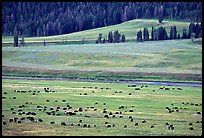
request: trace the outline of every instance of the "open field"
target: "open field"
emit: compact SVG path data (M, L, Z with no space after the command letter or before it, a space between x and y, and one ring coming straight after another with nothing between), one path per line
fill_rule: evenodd
M108 136L112 135L121 136L140 135L144 136L157 135L169 135L173 136L178 135L189 135L193 136L202 134L202 87L191 87L148 85L138 85L106 83L83 82L54 80L50 81L44 80L26 80L2 79L2 134L5 135L57 135L69 136L74 135L83 135L87 136L94 135L101 135ZM44 88L49 88L49 92L45 92ZM13 118L17 118L16 121L10 122ZM77 114L70 115L69 112ZM49 123L54 122L54 124Z
M198 39L193 43L190 39L180 40L152 41L138 43L135 38L137 31L146 27L151 31L151 26L158 27L163 26L169 31L170 27L176 25L178 33L182 33L183 28L188 29L189 23L183 22L165 21L161 24L156 20L137 19L120 24L63 35L43 37L33 37L25 38L25 42L32 42L23 47L12 47L12 44L3 44L4 43L13 43L13 37L6 37L2 36L2 76L2 92L2 135L24 135L35 136L39 135L88 136L92 135L103 136L149 136L184 135L193 136L202 135L202 87L149 85L145 84L132 85L119 82L129 82L137 80L148 81L189 82L201 84L202 80L202 38ZM97 38L99 33L106 34L110 31L116 30L126 35L127 42L123 43L117 43L93 44ZM17 77L22 77L38 78L39 80L14 79ZM49 42L62 42L60 43L50 43L45 46L38 43L44 41ZM87 41L83 44L79 44L83 37ZM46 78L54 80L44 80L39 78ZM7 77L15 77L12 79L4 79Z
M107 38L109 30L110 31L113 31L118 30L121 34L125 34L127 41L136 41L136 37L137 33L139 30L143 30L144 27L148 28L150 35L152 27L158 28L162 26L163 27L165 27L168 34L170 33L170 27L172 26L176 26L177 28L177 32L181 34L182 34L184 28L188 30L188 25L189 27L190 22L183 22L168 20L163 21L162 24L159 24L157 19L134 19L136 20L131 20L120 24L104 27L93 29L83 31L67 34L53 36L39 37L25 37L25 42L43 42L45 39L47 43L48 42L57 42L76 41L81 41L83 37L85 41L92 41L94 44L96 39L97 40L99 32L100 33L102 33L104 37L106 36ZM13 41L13 37L4 37L6 36L2 37L2 42L5 43L12 43Z
M202 80L202 44L195 42L195 43L190 40L168 40L166 41L145 42L139 43L131 42L115 44L101 44L67 45L34 46L29 46L17 48L11 47L2 47L2 75L21 76L51 76L64 77L66 78L71 77L92 78L96 78L101 76L110 77L122 75L120 79L124 79L132 75L131 79L146 79L145 76L150 77L147 79L161 79L168 80L175 79L179 80L200 81ZM190 77L176 78L172 78L172 74L191 74ZM159 73L164 73L158 76L164 76L159 78L157 77Z

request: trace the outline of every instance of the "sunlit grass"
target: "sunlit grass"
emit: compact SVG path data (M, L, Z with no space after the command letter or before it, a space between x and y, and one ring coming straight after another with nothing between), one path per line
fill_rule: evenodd
M131 20L120 24L104 27L93 29L83 31L67 34L59 35L55 36L37 37L25 37L25 42L35 42L39 41L44 42L42 41L46 40L46 42L64 41L81 41L83 37L85 40L91 40L95 41L97 38L99 33L102 33L104 37L105 35L107 38L109 30L110 31L113 31L118 30L121 34L125 34L127 40L135 40L136 42L136 38L137 32L141 29L142 31L144 27L147 27L149 31L150 32L151 32L152 26L156 28L160 27L162 26L166 28L168 34L169 32L170 34L170 27L172 26L176 26L177 28L177 32L181 34L182 34L184 28L187 29L190 23L188 22L181 22L177 21L165 20L161 23L163 24L159 24L157 19L134 19L136 20ZM2 38L2 42L13 42L13 37L7 37L3 36Z
M3 125L2 131L3 135L78 135L76 136L83 135L87 136L90 135L100 135L109 136L113 135L136 136L140 135L145 136L154 135L202 135L202 127L201 123L195 123L202 120L202 115L194 115L197 111L202 112L202 88L200 87L179 87L184 90L177 90L178 86L164 86L172 89L168 91L161 90L159 85L148 85L148 87L141 88L142 84L136 86L142 90L136 92L135 87L128 87L128 84L123 84L88 82L62 81L31 80L7 79L2 79L2 96L7 98L2 100L2 113L5 117L1 119L9 123L7 125ZM9 118L19 117L17 118L25 117L25 115L12 114L11 107L15 108L14 111L18 113L19 106L24 104L28 101L27 107L21 109L26 112L31 111L36 113L35 119L41 118L45 121L41 122L31 122L27 120L23 120L21 124L13 123L8 122ZM60 116L47 115L46 112L40 111L36 108L38 106L36 105L47 106L48 111L52 106L55 110L57 106L61 106ZM62 108L65 107L67 102L73 107L67 111L72 111L77 110L81 107L85 110L82 112L77 112L77 115L73 116L64 116ZM33 92L28 92L24 93L18 92L14 92L14 90L41 91L35 95L32 95ZM180 111L178 112L168 113L167 107L171 108L178 107ZM105 107L107 111L107 115L111 112L115 115L114 119L111 114L108 118L104 118L105 113L102 113ZM44 93L44 86L56 91L55 93ZM80 125L88 124L92 127L86 129L82 126L78 126L80 120L84 120ZM167 122L175 126L175 130L170 130L165 124ZM194 130L189 130L189 123L193 122L193 126ZM69 126L61 126L60 122L66 122ZM131 122L128 116L132 116L135 121ZM110 124L116 126L109 128L106 126ZM200 106L191 105L191 103L196 103ZM118 111L122 111L122 114L115 114ZM54 125L49 124L51 121L55 121ZM120 109L118 108L123 105L125 109ZM182 104L182 102L189 103L188 105ZM146 123L142 123L143 119L147 121ZM154 124L154 129L149 127ZM135 127L135 123L139 123L139 125ZM66 99L66 103L61 101ZM89 115L91 117L85 117L85 115ZM86 107L95 107L93 109ZM7 91L7 95L3 93ZM15 95L16 99L12 99ZM49 99L49 103L45 101ZM133 109L133 113L129 111ZM123 127L127 124L127 128ZM118 117L122 115L123 118ZM172 88L176 88L173 91Z

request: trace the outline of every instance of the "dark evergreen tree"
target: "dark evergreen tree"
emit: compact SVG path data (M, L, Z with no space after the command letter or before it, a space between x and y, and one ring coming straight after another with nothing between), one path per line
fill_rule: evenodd
M46 46L46 41L44 39L43 45Z
M114 30L113 42L116 43L120 43L120 36L121 36L118 31L117 29L115 32Z
M157 31L158 33L158 40L167 40L168 38L168 37L165 27L159 27Z
M137 41L142 42L142 31L141 30L137 32Z
M14 42L13 46L16 47L18 47L18 35L16 33L14 36Z
M174 31L172 26L171 25L170 31L170 35L169 39L173 39Z
M168 40L168 35L166 30L165 27L163 28L164 34L163 40Z
M152 26L151 39L153 41L157 40L157 29L153 27Z
M143 31L143 40L145 41L149 41L149 33L147 28L144 28Z
M177 39L181 39L180 34L180 32L177 37Z
M196 23L195 28L195 38L200 38L202 35L202 28L201 23Z
M97 43L102 43L102 34L100 32L97 40L99 42Z
M173 39L177 39L177 31L176 26L173 26Z
M184 27L182 37L180 38L184 39L187 39L188 38L187 33L185 28Z
M154 27L152 27L151 37L151 41L154 41L155 39L154 40L155 36L154 31Z
M123 44L126 40L125 35L123 33L121 37L121 42L123 42Z
M163 40L164 34L163 27L159 27L158 30L158 40Z
M194 23L190 23L189 27L188 38L190 39L191 38L191 34L194 33L195 33L195 24Z
M113 42L113 35L111 30L108 35L108 42L111 43Z

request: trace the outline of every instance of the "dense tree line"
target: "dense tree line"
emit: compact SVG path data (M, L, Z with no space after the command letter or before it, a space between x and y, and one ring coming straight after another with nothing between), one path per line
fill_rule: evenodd
M189 28L189 29L188 33L186 29L183 29L183 31L182 35L178 33L177 32L176 26L171 26L169 36L168 34L165 28L166 27L162 27L156 28L152 27L151 38L150 40L149 36L149 32L147 28L144 28L143 30L143 34L141 30L137 32L136 40L139 42L145 41L149 41L149 40L153 41L158 40L163 40L180 39L190 39L201 38L202 36L202 22L200 23L190 23Z
M2 35L14 35L14 31L17 31L18 35L31 36L48 36L52 35L65 34L79 31L112 25L124 22L130 20L140 18L158 18L159 22L162 22L164 18L185 20L188 21L201 22L202 18L202 2L2 2Z

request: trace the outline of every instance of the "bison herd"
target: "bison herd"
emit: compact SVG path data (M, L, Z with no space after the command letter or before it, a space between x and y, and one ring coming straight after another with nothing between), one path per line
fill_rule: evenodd
M108 128L112 128L117 126L116 123L107 120L113 118L124 119L129 120L125 124L121 124L124 129L128 128L132 123L135 127L139 128L140 125L144 124L148 124L151 129L157 128L155 124L148 123L148 119L141 119L137 118L134 114L135 110L135 105L127 106L123 105L119 105L116 110L108 110L105 108L101 109L96 107L101 105L104 107L107 105L106 102L95 101L92 106L87 106L83 105L80 107L74 107L69 104L66 99L44 99L44 103L33 108L33 111L29 111L31 106L32 108L35 104L34 102L28 101L23 104L18 106L19 107L14 106L10 108L11 114L16 115L15 117L6 119L5 115L2 114L2 119L4 120L1 124L6 125L9 123L16 123L20 124L27 120L32 122L41 123L46 121L48 123L46 124L55 125L67 126L84 127L88 128L100 126ZM166 112L170 114L175 112L179 112L187 110L186 105L193 106L200 106L203 104L188 102L181 102L179 106L175 106L175 103L172 103L168 106L164 107ZM80 117L79 121L71 122L65 120L63 121L59 121L56 119L48 121L45 117L44 119L39 116L46 116L59 116L76 117L74 118ZM85 123L86 118L91 118L93 114L89 112L96 112L100 118L104 118L104 124L102 125ZM111 90L111 87L85 86L81 88L85 90L89 89L93 93L99 90ZM41 93L40 91L22 90L14 90L14 93L32 93L32 95L36 95L36 93ZM136 91L141 91L139 90L149 87L146 85L139 86L135 85L128 85L128 87L132 88ZM176 91L174 90L182 91L182 88L160 87L158 90L170 91L171 90ZM167 129L172 130L176 129L176 126L167 122L162 125L167 126ZM44 92L49 93L54 93L57 92L48 88L44 88ZM194 130L193 126L194 122L189 122L189 130ZM112 91L114 96L114 94L122 94L124 91ZM2 98L5 100L8 93L4 91ZM50 102L53 105L57 105L59 102L61 106L49 106ZM11 99L15 100L19 97L13 96ZM195 113L201 115L202 113L198 111ZM157 90L153 88L152 92L156 92ZM132 96L132 93L128 92L128 95ZM202 121L197 121L196 123L202 123ZM83 95L87 95L87 92L83 94ZM81 119L83 117L85 119ZM79 94L82 95L82 93Z

